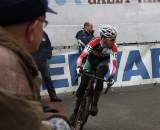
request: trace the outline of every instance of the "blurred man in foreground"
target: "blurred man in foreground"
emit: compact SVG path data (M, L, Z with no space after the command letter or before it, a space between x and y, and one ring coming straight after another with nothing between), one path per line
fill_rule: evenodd
M40 103L38 98L39 96L39 90L40 80L38 77L38 72L37 67L30 54L38 50L40 42L41 42L43 33L43 28L46 22L45 15L48 9L48 4L47 0L0 0L0 53L1 57L0 64L0 113L1 116L0 119L0 130L51 130L52 126L48 123L49 124L40 122L49 115L44 114Z

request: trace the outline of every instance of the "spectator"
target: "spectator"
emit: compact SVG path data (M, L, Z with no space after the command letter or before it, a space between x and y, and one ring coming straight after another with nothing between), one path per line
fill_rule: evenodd
M1 58L0 63L0 116L1 114L0 121L0 130L50 130L53 128L48 123L48 125L41 122L47 115L43 113L41 105L38 99L39 91L38 92L40 81L38 77L38 72L37 67L32 57L29 53L32 53L38 50L42 38L43 32L43 24L46 24L45 16L48 6L47 0L0 0L0 54Z
M47 88L48 94L49 92L50 101L55 101L56 103L56 101L60 102L62 101L61 99L57 97L55 89L52 83L49 71L49 65L47 61L51 58L52 54L53 46L52 48L51 43L48 36L46 32L43 32L43 39L40 45L39 50L35 53L33 53L33 56L40 71L42 75L43 83L43 85Z
M78 40L79 53L81 53L87 44L94 38L94 34L93 25L91 23L87 22L85 22L84 25L83 29L77 32L76 36L77 42Z

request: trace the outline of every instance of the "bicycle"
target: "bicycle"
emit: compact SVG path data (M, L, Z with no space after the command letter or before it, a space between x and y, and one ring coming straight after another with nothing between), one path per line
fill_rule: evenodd
M75 120L74 127L73 125L74 130L83 130L83 128L88 119L89 115L91 115L91 113L90 112L93 101L94 93L94 83L95 83L97 79L102 80L105 82L109 82L108 81L96 76L92 74L86 73L88 72L83 72L83 75L84 73L87 77L88 76L92 78L90 79L85 91L85 92L81 100L81 101L78 112L77 113ZM107 86L105 93L109 92L108 91L111 87L112 86Z

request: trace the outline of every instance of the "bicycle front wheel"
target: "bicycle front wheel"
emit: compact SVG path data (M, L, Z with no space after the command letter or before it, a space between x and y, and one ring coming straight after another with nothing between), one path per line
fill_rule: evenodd
M84 98L81 103L78 111L77 114L75 121L74 130L83 130L83 127L85 123L84 118L84 113L86 104L86 100Z

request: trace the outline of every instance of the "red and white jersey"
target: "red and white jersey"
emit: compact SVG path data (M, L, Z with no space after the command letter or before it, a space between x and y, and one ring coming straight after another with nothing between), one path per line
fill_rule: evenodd
M100 43L101 41L102 40L98 37L99 38L96 38L88 43L86 48L84 50L79 57L77 61L77 66L81 66L82 64L83 59L87 56L92 57L89 59L95 60L97 59L99 61L103 61L109 57L110 59L109 70L110 68L110 75L114 75L116 73L117 65L117 47L116 43L113 44L111 48L103 47L102 47Z

